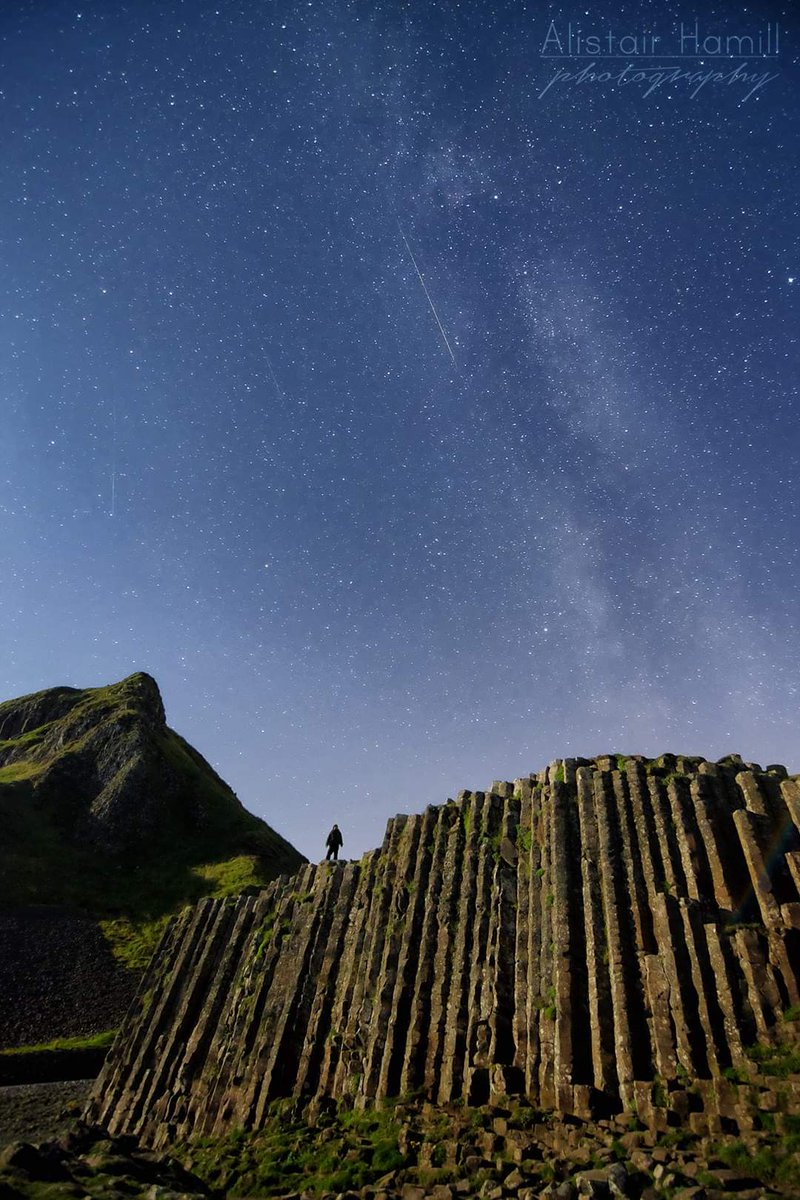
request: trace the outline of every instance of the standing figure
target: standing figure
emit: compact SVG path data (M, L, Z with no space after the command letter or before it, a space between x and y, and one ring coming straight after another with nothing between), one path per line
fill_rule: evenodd
M338 853L339 849L343 844L343 838L341 833L337 824L334 824L326 840L327 851L326 856L326 861L332 857L334 861L338 861Z

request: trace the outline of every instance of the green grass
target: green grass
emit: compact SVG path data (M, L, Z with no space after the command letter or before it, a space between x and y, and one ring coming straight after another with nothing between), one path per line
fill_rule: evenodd
M792 1184L800 1177L800 1138L790 1137L767 1138L756 1150L748 1148L741 1140L715 1146L712 1153L731 1168L763 1181Z
M501 835L499 831L495 834L491 836L485 829L481 836L481 842L487 846L495 862L499 859L500 853Z
M33 779L43 771L43 765L27 760L21 760L9 764L0 768L0 784L9 784Z
M8 739L0 739L0 754L4 754L6 751L17 750L23 748L30 748L40 743L44 738L47 732L51 728L50 724L45 724Z
M161 890L155 881L150 881L145 890L151 897L160 896L158 906L163 910L156 915L123 915L100 921L100 926L116 958L130 969L141 969L147 965L162 935L171 915L186 904L204 897L220 898L251 893L265 886L267 879L256 858L252 856L238 856L223 862L204 864L190 869L188 875L178 876L181 882L180 891Z
M263 874L259 869L258 860L253 856L238 856L228 860L200 865L193 868L192 872L202 883L204 894L219 898L241 894L248 889L263 883Z
M194 1171L211 1186L236 1195L278 1196L303 1190L315 1193L359 1190L406 1164L407 1160L398 1147L400 1124L392 1108L363 1111L340 1109L335 1119L327 1119L321 1129L312 1130L301 1120L292 1115L288 1105L273 1104L267 1128L254 1134L237 1129L224 1139L201 1138L186 1144L181 1150L191 1155Z
M406 1183L430 1190L437 1184L469 1179L470 1194L476 1194L485 1182L498 1183L493 1169L488 1166L468 1176L463 1169L464 1157L479 1152L482 1131L491 1130L495 1107L432 1106L416 1092L389 1102L377 1109L355 1110L344 1104L318 1115L312 1128L299 1116L299 1105L289 1099L271 1104L264 1129L254 1133L235 1128L224 1138L202 1137L189 1140L172 1151L217 1193L238 1197L275 1197L302 1192L314 1197L375 1186L382 1175L395 1170L403 1173L387 1190L399 1190ZM779 1186L794 1181L800 1170L800 1116L782 1116L780 1125L766 1113L755 1147L723 1135L702 1157ZM498 1097L495 1102L504 1110L510 1129L531 1129L554 1120L517 1099ZM547 1181L560 1177L561 1168L536 1153L519 1165L537 1195ZM691 1157L698 1140L684 1128L674 1128L659 1137L657 1146L686 1149ZM620 1138L611 1144L613 1155L622 1162L630 1153ZM629 1130L644 1130L633 1101L629 1110ZM607 1158L597 1145L587 1161L602 1167ZM664 1104L669 1098L658 1080L654 1088L655 1103ZM508 1148L500 1146L492 1157L510 1164ZM707 1187L718 1187L714 1170L707 1171ZM404 1142L400 1135L404 1127L411 1136Z
M790 1075L800 1075L800 1047L786 1044L770 1045L759 1045L750 1046L745 1051L749 1058L758 1063L762 1072L766 1075L784 1079Z
M255 958L258 959L263 955L267 947L272 940L275 924L277 917L277 913L274 909L262 920L258 933L258 939L255 952Z
M100 920L99 925L116 959L130 969L137 970L146 967L163 933L169 918L168 914L151 920L135 920L125 917L120 917L110 920Z
M731 1083L740 1084L749 1082L749 1076L745 1070L734 1066L730 1066L723 1069L721 1073L723 1077Z
M116 1036L117 1030L107 1030L97 1034L55 1039L50 1042L6 1049L0 1051L2 1056L16 1056L46 1052L100 1049L107 1049L111 1044Z
M324 1192L339 1193L374 1186L387 1172L402 1171L399 1182L386 1190L394 1191L408 1181L428 1191L436 1185L468 1178L473 1195L494 1175L490 1167L469 1176L458 1165L464 1154L479 1153L476 1137L492 1127L494 1109L454 1105L439 1107L428 1105L416 1091L366 1111L347 1108L345 1103L318 1116L312 1128L297 1115L299 1107L290 1101L276 1101L270 1106L265 1128L257 1132L233 1131L224 1138L199 1137L174 1148L176 1157L191 1162L191 1169L218 1194L247 1197L274 1197L302 1192L317 1196ZM510 1128L529 1129L544 1117L526 1104L498 1096L498 1103L507 1110ZM528 1160L521 1168L535 1181L553 1177L544 1163ZM400 1150L402 1128L410 1132L406 1154ZM495 1156L511 1162L501 1149Z

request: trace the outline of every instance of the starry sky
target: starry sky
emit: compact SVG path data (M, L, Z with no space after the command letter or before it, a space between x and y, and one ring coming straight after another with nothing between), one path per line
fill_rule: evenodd
M146 669L160 682L169 722L208 758L244 801L312 859L336 819L351 858L380 843L387 817L541 768L555 757L613 752L728 754L799 769L798 383L800 22L792 4L594 4L373 0L5 0L0 11L0 320L3 432L0 442L0 679L3 698L58 684L97 686ZM779 53L768 58L677 57L679 28L744 37L779 27ZM636 79L636 44L607 42L655 32L674 55L645 65L720 73L700 87L684 78ZM604 40L600 57L568 58L568 24ZM573 78L594 61L598 73L631 69L625 79ZM564 48L540 57L552 22ZM750 96L742 73L771 75Z

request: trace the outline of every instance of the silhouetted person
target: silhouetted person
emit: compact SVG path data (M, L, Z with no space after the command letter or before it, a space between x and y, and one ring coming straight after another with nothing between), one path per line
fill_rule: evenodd
M327 851L326 856L326 860L330 860L332 856L334 861L338 861L338 852L343 843L343 838L340 830L337 824L334 824L326 840Z

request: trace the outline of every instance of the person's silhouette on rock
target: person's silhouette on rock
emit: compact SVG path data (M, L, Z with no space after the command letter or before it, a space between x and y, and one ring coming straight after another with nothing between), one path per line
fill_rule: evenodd
M338 854L339 850L343 844L343 838L338 826L338 824L334 824L326 840L327 853L326 854L326 861L332 859L338 862Z

